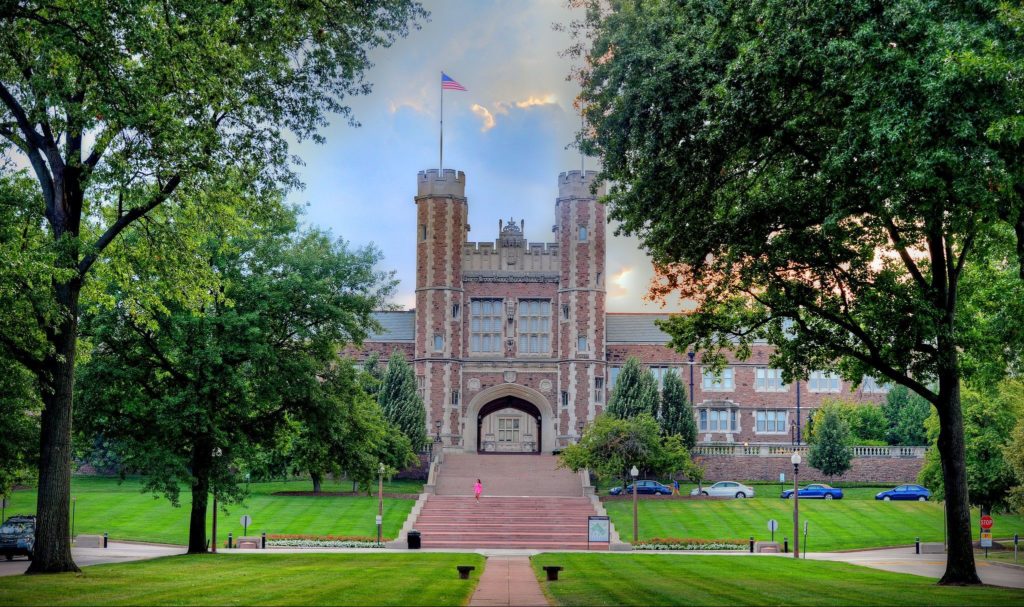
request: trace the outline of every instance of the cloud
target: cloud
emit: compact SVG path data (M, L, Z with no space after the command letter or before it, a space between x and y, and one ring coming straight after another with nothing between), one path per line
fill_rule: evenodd
M471 107L472 112L482 118L483 124L481 128L481 132L485 132L494 127L496 123L493 114L486 108L478 104L473 104Z
M608 283L608 297L614 298L628 296L630 293L629 288L630 280L629 276L633 271L632 267L626 266L621 268L618 272L613 273Z
M534 106L557 104L557 98L552 94L546 94L542 97L531 96L524 100L517 101L513 102L515 106L521 109L527 109Z

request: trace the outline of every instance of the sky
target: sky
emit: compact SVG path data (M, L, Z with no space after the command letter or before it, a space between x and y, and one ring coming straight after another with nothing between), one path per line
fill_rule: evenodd
M415 282L415 197L417 172L438 166L440 75L442 70L469 90L444 92L444 166L465 172L472 242L497 239L498 219L524 219L527 240L545 242L551 239L558 173L581 168L580 154L570 146L581 123L573 104L579 87L566 79L573 63L559 53L571 44L567 33L554 31L553 23L566 23L579 15L560 0L427 0L422 3L432 13L429 20L390 47L372 52L373 67L365 74L374 87L370 95L347 99L360 126L354 129L338 116L324 132L326 143L301 142L292 148L305 164L298 169L306 187L289 195L293 202L307 204L306 222L326 229L357 247L374 243L385 255L380 269L395 271L400 283L393 302L405 310L413 307ZM662 311L660 304L643 300L654 271L636 239L613 236L610 225L607 253L607 311ZM588 170L597 169L595 158L583 159Z

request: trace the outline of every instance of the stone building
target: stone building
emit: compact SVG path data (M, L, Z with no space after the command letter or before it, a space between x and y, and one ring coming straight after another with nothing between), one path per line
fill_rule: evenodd
M829 395L871 402L883 400L886 388L868 378L855 390L835 375L817 371L806 381L783 385L779 371L768 366L770 346L757 344L749 361L734 361L718 377L704 370L699 356L666 348L667 337L653 322L663 314L606 312L606 213L598 199L604 187L592 189L595 172L570 171L558 175L551 242L537 243L525 240L523 222L498 220L495 241L468 242L468 204L465 173L446 169L419 172L416 196L416 303L414 311L378 313L384 331L371 337L361 350L348 352L359 358L374 350L385 356L398 349L414 362L419 389L427 408L428 432L449 449L490 452L551 452L577 439L584 425L602 411L623 363L632 355L640 359L661 383L666 372L677 371L690 391L702 445L792 444L798 426L806 426L808 415Z

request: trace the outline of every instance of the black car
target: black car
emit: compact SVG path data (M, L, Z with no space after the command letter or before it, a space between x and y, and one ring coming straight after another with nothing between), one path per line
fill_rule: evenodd
M33 559L35 536L36 516L29 516L19 515L8 518L0 528L0 552L8 561L13 560L14 556L19 555L27 556L29 560Z

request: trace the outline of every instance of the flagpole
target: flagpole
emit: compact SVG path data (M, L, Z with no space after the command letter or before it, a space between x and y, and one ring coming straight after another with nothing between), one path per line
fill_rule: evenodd
M440 98L440 136L439 159L439 178L443 178L443 93L444 89L443 82L443 71L442 76Z

